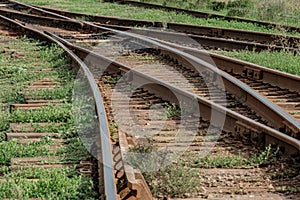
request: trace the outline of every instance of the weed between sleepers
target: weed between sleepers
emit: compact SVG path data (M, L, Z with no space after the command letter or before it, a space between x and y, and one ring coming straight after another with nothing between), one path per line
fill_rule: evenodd
M158 170L153 172L144 172L143 175L154 196L165 195L173 197L186 197L187 194L192 195L202 191L202 187L203 185L198 177L200 175L197 169L204 168L253 168L266 163L277 160L278 149L273 150L269 144L264 150L257 154L252 155L248 158L241 154L233 155L229 155L228 153L220 152L216 155L208 155L202 158L196 152L185 152L182 156L179 152L180 157L167 167ZM143 154L129 154L126 158L126 162L137 168L142 167L151 168L149 160L158 159L165 159L165 153L160 153L155 149L155 144L151 144L150 146L137 146L130 149L130 152L139 153L145 153ZM158 154L149 154L152 152L158 152ZM157 158L152 156L159 156Z
M86 199L91 196L95 195L92 185L93 184L90 179L78 174L76 171L75 167L65 167L67 168L47 169L25 169L15 172L7 173L5 177L7 181L0 184L0 198L5 198L9 196L15 199L23 199L25 200L31 198L54 199ZM29 178L34 179L39 179L39 182L30 181L26 180Z
M0 173L5 181L1 182L0 187L0 199L6 198L23 199L33 198L52 199L93 199L97 196L94 183L91 178L84 177L76 171L78 162L91 157L83 145L77 133L71 111L71 104L67 103L63 105L44 107L35 111L30 111L16 110L9 114L9 104L16 103L25 103L25 97L31 97L34 99L59 99L70 103L72 95L72 87L74 80L75 72L68 70L69 62L61 49L55 45L48 47L39 42L24 37L9 43L0 43L0 46L4 46L4 52L0 52L0 84L1 88L0 97L0 101L2 108L0 115ZM31 124L36 132L58 132L58 138L64 138L65 143L64 147L56 151L50 153L51 146L57 144L50 137L43 137L39 142L32 142L22 145L18 144L19 140L13 139L9 141L5 141L5 133L10 132L9 125L10 122L27 122ZM16 171L11 171L9 167L11 158L20 157L34 157L36 156L40 157L55 156L61 157L60 163L74 163L74 167L65 167L54 169L20 169ZM23 92L23 97L17 93L29 86L32 81L46 77L61 83L61 87L52 90L30 91ZM42 69L44 68L52 68L52 71L45 72L35 69ZM44 126L40 126L38 122L52 122ZM40 179L37 181L31 181L27 179ZM36 73L30 73L33 69ZM57 123L65 122L58 125Z
M45 122L67 122L68 120L72 120L72 111L71 109L72 105L68 104L65 104L57 106L50 105L52 106L46 106L36 110L16 110L11 113L10 118L10 122L15 123L24 123Z

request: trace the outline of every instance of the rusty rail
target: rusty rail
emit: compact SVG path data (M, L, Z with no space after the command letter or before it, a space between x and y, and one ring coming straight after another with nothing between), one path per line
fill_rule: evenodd
M137 191L137 199L145 200L149 200L153 199L151 192L146 182L143 177L142 173L138 170L125 163L124 164L124 171L126 172L126 176L128 187L136 191ZM127 139L126 134L118 130L119 140L120 149L122 157L124 158L126 154L129 150L129 145Z
M187 47L185 46L178 45L160 40L156 40L165 44L181 50L202 59L208 61L212 60L218 68L238 74L248 73L244 70L253 71L251 77L276 86L300 93L300 89L298 86L300 82L300 77L296 75L291 74L276 70L248 62L229 57L218 54ZM250 77L250 73L249 74Z

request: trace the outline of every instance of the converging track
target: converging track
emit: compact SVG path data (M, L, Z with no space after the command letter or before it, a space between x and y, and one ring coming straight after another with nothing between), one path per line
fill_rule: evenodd
M131 148L142 145L153 145L158 148L158 152L162 151L183 153L187 151L191 153L206 151L210 149L213 155L221 151L237 149L244 145L243 153L255 152L254 144L258 146L270 144L286 155L299 155L300 145L299 139L300 129L299 121L300 111L299 77L286 74L259 66L218 55L152 38L145 37L146 33L137 31L140 35L101 26L86 22L80 22L67 17L38 9L30 10L54 18L37 16L6 10L0 10L1 15L0 19L1 23L13 29L19 33L58 44L67 54L86 81L94 101L99 122L99 128L97 144L102 150L97 155L100 178L104 184L100 192L107 199L153 199L152 195L141 173L137 171L125 159ZM261 188L249 187L246 193L255 194L262 193L261 199L277 197L269 192L270 188L264 187L265 181L260 179L255 182ZM237 186L234 184L229 186L221 182L220 188L216 188L206 185L209 194L218 197L217 191L221 189L231 194ZM153 111L160 113L160 106L167 106L170 110L170 116L160 118ZM108 124L119 123L116 131L109 130ZM205 175L218 176L213 170L206 170ZM260 172L253 170L249 176L253 179L258 178L253 175ZM243 175L241 182L246 183L247 175ZM175 112L177 108L181 109L181 115ZM198 196L205 197L204 192ZM218 150L212 149L215 144ZM15 0L10 3L18 4ZM193 159L188 155L187 160ZM157 38L162 37L162 32ZM233 169L232 176L236 173Z

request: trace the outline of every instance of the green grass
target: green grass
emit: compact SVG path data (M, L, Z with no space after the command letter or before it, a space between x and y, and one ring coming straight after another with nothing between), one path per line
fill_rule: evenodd
M230 51L232 52L226 51L213 51L213 52L246 61L260 65L270 68L289 73L291 74L300 75L300 56L295 56L291 53L283 51L279 52L261 51L263 52L243 51Z
M190 167L195 168L251 168L256 167L262 164L267 162L274 161L277 159L276 157L278 153L278 149L272 149L270 144L267 147L258 154L254 154L249 157L241 154L230 154L227 152L218 152L214 155L210 155L210 154L204 157L200 157L199 154L197 154L190 152L185 152L185 154L180 160L181 165Z
M10 164L10 160L11 158L32 157L37 157L50 156L49 149L49 145L46 144L51 144L51 141L42 140L41 142L34 142L30 143L27 145L20 145L18 144L18 140L11 140L9 141L0 143L1 154L0 155L0 165L8 165Z
M29 45L29 39L23 39L19 41L13 42L8 46L10 47L5 47L5 44L1 43L1 49L5 49L0 53L0 84L1 82L0 101L3 103L9 103L15 101L17 97L17 92L28 85L33 78L38 78L37 74L30 73L29 70L34 68L36 66L40 66L41 62L34 63L29 59L34 59L34 57L38 57L38 53L34 52L39 49L33 44ZM26 55L27 59L20 57L16 57L19 55ZM28 45L28 50L25 50L23 46Z
M0 199L9 198L18 199L39 198L51 200L58 199L72 199L76 200L87 199L91 199L96 194L93 190L93 182L89 179L77 173L74 168L63 168L51 169L45 170L47 169L21 170L16 172L6 173L5 177L8 181L0 184ZM40 180L37 182L27 181L26 178L35 178Z
M71 119L72 115L72 105L68 104L64 104L62 105L53 106L53 105L46 106L36 110L14 110L10 116L10 122L15 123L24 123L45 122L66 122Z
M32 91L28 94L26 92L22 95L25 96L25 95L28 97L35 97L36 99L51 100L55 100L59 99L68 102L72 101L71 100L72 91L73 87L73 83L71 82L64 84L64 87L60 87L55 89L55 90L44 89Z
M169 103L165 102L167 103L164 103L163 107L164 107L167 117L171 119L172 117L172 119L179 118L181 115L181 111L180 106L179 108L176 104L172 103L174 104Z
M258 20L268 21L272 23L285 24L299 27L300 9L300 5L299 1L295 0L275 1L244 0L227 1L229 3L213 3L217 1L205 0L161 0L135 0L137 1L150 3L180 8L200 11L219 14L230 16L234 16L251 19Z
M173 197L185 197L186 194L194 195L201 191L201 183L198 177L199 173L196 169L186 168L182 166L171 165L155 172L148 172L143 174L148 184L151 191L154 196L165 195Z
M68 62L62 54L64 52L56 46L47 47L36 41L31 40L25 37L21 38L22 39L13 40L8 43L0 43L0 49L3 49L0 53L0 84L1 88L0 93L0 104L1 108L0 115L0 141L4 140L4 133L8 130L11 117L9 113L9 105L12 103L24 103L24 96L21 96L17 93L30 85L31 81L46 77L50 77L54 80L60 80L62 84L70 79L70 73L63 69L68 65ZM39 68L50 68L48 67L56 68L56 71L47 74L32 72L30 71Z
M153 162L153 160L160 162L166 162L167 159L171 158L176 158L176 160L166 167L150 172L144 172L143 174L154 196L165 195L172 197L182 197L186 194L194 195L201 191L201 187L202 183L200 182L198 177L200 168L234 168L238 169L243 168L254 168L259 166L259 165L277 160L278 149L272 149L270 145L259 153L248 156L241 154L230 154L227 152L218 152L212 155L210 154L202 158L197 152L191 152L187 151L182 154L179 151L177 156L175 151L173 155L168 157L165 153L158 151L153 146L141 146L130 148L130 152L141 154L128 154L126 158L126 162L142 171L145 169L155 169L157 162ZM157 151L158 154L150 154Z
M56 46L52 46L48 48L35 41L33 41L25 37L19 40L12 41L8 45L4 43L0 44L1 49L5 49L0 53L0 82L1 86L0 95L0 102L7 105L12 102L22 102L25 100L16 93L22 90L29 85L32 80L34 80L46 77L51 78L55 81L59 79L63 83L70 81L70 77L74 76L74 72L69 72L69 70L63 69L70 64L68 62L65 57L66 56L62 56L63 51ZM34 73L29 70L38 69L41 68L56 68L56 70L50 73Z
M220 27L247 30L257 31L271 33L281 33L283 32L278 30L265 28L249 23L234 22L230 22L218 19L202 19L183 14L178 14L175 12L168 12L159 10L149 9L145 9L126 5L122 5L109 3L104 3L98 0L89 0L85 1L79 0L56 0L52 1L40 0L35 1L31 0L23 0L22 2L45 6L50 6L65 9L70 11L86 13L87 14L93 14L113 16L128 18L132 19L151 20L167 22L187 23L192 24L210 26L216 26ZM296 33L296 35L300 35L300 34Z
M130 152L137 153L140 154L128 154L126 158L126 162L132 166L142 171L146 169L148 170L152 169L156 169L152 171L148 172L144 172L143 175L153 195L156 197L160 195L165 195L173 197L184 197L185 194L195 194L200 191L200 182L198 176L199 175L197 170L181 165L172 164L162 168L157 169L157 163L158 162L167 162L166 154L163 152L158 152L158 154L150 154L156 151L153 145L149 146L140 145L135 147L130 148Z
M98 195L94 191L94 186L91 178L84 177L76 172L75 168L79 161L90 157L77 133L73 117L71 99L74 80L76 73L69 69L70 63L62 49L55 45L47 46L40 42L26 38L12 40L10 43L0 43L1 49L5 49L0 53L0 84L1 88L0 97L0 103L1 107L0 116L0 175L8 180L0 183L0 199L6 198L21 199L35 198L50 199L93 199ZM51 137L43 137L40 142L31 142L27 144L20 145L17 140L6 141L5 133L10 132L9 123L32 123L36 132L59 132L58 137L64 139L65 146L56 152L50 152L51 146L55 144ZM62 159L57 162L64 163L73 163L74 167L70 168L48 169L32 169L28 170L22 169L15 171L9 169L11 158L26 157L47 157L50 156L58 156ZM9 111L9 105L13 103L24 103L26 96L41 99L56 99L61 100L65 103L61 105L50 105L37 110L31 111L19 110ZM54 81L60 82L60 86L52 90L30 91L23 90L29 86L31 82L42 78L50 78ZM45 127L41 127L33 124L40 122L51 122ZM44 68L52 68L53 70L49 72L37 71ZM38 182L27 181L28 178L38 178ZM19 91L23 91L23 95L18 94ZM62 123L59 127L56 123Z

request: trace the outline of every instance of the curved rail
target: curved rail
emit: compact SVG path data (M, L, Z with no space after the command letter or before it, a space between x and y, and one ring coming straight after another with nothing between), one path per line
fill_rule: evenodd
M300 27L289 26L287 25L283 25L267 22L248 19L236 17L232 17L228 16L215 14L202 12L189 10L159 5L141 2L132 1L124 0L107 0L105 1L112 2L117 2L123 4L127 4L140 7L156 9L163 9L163 10L179 12L194 16L194 17L203 18L213 18L224 19L228 21L235 21L251 23L260 25L260 26L276 28L277 27L281 27L288 31L299 32L300 32Z
M200 50L193 48L187 47L164 41L157 39L153 39L157 41L181 50L188 53L200 58L209 61L211 58L218 68L223 70L228 71L239 74L242 74L245 69L257 71L261 74L257 79L271 84L276 86L300 93L300 88L299 86L300 82L300 78L299 76L272 69L262 66L248 62L229 57L218 54Z
M264 111L260 110L263 107L267 108L268 112L275 113L280 117L282 121L286 122L291 128L291 130L296 131L296 133L300 132L300 123L295 120L290 116L281 110L280 108L273 104L264 97L257 93L255 91L236 79L226 73L222 71L217 70L214 66L196 57L186 53L179 51L178 50L146 38L142 36L135 34L124 32L119 31L112 29L93 25L96 27L118 34L127 36L135 40L137 40L147 44L151 46L155 46L161 49L166 50L166 52L177 55L178 56L184 58L192 63L196 63L200 65L210 71L211 76L218 75L230 86L225 89L229 89L232 87L236 88L234 90L230 89L236 94L239 94L241 97L241 91L238 91L236 87L237 87L246 92L246 96L255 100L255 103L251 106L254 107L258 113L272 121L275 119L270 118ZM280 125L277 124L278 128L281 128ZM86 23L92 25L92 23Z
M93 76L88 68L82 60L64 45L56 39L36 30L26 27L21 24L7 18L3 16L0 16L1 23L12 28L17 28L22 34L26 34L36 38L45 40L49 42L54 43L60 46L65 52L72 61L82 69L88 81L89 86L92 91L94 101L96 106L96 110L98 117L101 151L101 157L100 155L101 160L99 161L102 165L102 169L104 185L104 195L106 199L113 200L117 200L116 191L115 181L114 176L112 162L111 150L107 120L105 110L100 92L99 93L98 87L95 81Z
M227 73L217 71L213 66L195 57L188 54L185 54L179 51L169 47L165 45L162 45L154 41L138 35L124 32L100 26L97 26L91 23L85 22L80 22L84 25L87 25L95 29L98 29L102 31L108 31L113 33L127 36L136 40L142 41L142 42L159 47L160 49L164 49L176 55L180 55L188 60L193 61L191 62L197 63L209 69L210 73L213 75L214 73L220 75L224 81L225 80L227 84L234 87L238 87L246 92L247 96L255 100L255 103L251 106L259 113L274 123L278 129L281 128L281 124L278 124L278 121L282 121L289 126L291 130L298 132L300 128L299 123L292 118L280 109L275 105L269 102L268 100L234 78L226 74ZM273 117L275 112L279 118L275 119L268 116L265 112L260 109L263 107L267 108L269 112L273 113ZM77 21L66 17L60 16L71 21L75 22ZM238 92L238 94L241 94L241 91L234 90L234 93ZM257 103L260 106L256 106ZM52 14L49 11L48 13Z
M195 96L193 94L183 91L178 88L170 86L168 83L158 82L158 83L166 86L167 87L172 87L172 89L185 96L188 98L194 98L198 100L201 109L208 110L214 109L220 112L220 114L224 114L224 110L226 113L226 128L232 131L236 129L237 130L243 129L242 131L249 133L254 136L257 134L261 135L267 143L275 143L279 146L284 147L286 153L299 153L300 149L300 143L296 140L285 135L275 130L265 126L247 118L237 114L229 110L219 106ZM156 81L154 77L148 77L144 76L137 71L133 71L131 68L131 72L140 77L147 80ZM73 49L80 58L85 58L86 54L78 49L73 45L72 51ZM13 27L19 27L22 31L24 33L28 32L30 29L26 28L26 27L19 24L14 23ZM107 193L108 191L106 188L106 199L116 199L114 193ZM112 63L119 68L123 67L118 63ZM37 32L31 32L31 35L37 36L35 35L40 32L35 31ZM208 120L209 116L206 114L205 116ZM107 168L108 171L111 171L111 168ZM3 17L1 15L1 19L5 21ZM95 59L99 60L99 57L95 57ZM67 50L71 51L66 47L65 51ZM86 52L90 55L91 55L91 52ZM107 129L107 125L103 128ZM63 39L60 41L64 43ZM99 111L97 107L98 115ZM51 39L52 41L55 39Z
M273 143L278 144L284 148L286 153L294 153L300 150L300 141L294 138L292 138L280 132L241 115L226 108L217 104L207 100L192 93L181 89L177 87L149 75L144 74L138 70L130 68L130 67L123 64L102 56L84 48L76 46L65 40L56 36L62 43L74 51L80 58L84 59L89 55L89 63L97 63L97 66L107 66L115 68L125 72L130 72L132 76L136 77L136 79L142 82L146 82L156 83L172 90L179 96L183 96L187 99L195 99L198 101L202 116L205 120L210 120L210 111L214 110L213 111L222 115L226 114L226 122L223 128L227 131L237 132L236 128L237 129L243 129L241 134L246 132L254 134L264 135L264 140L268 143ZM157 88L157 94L161 93Z

